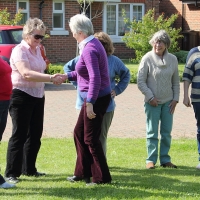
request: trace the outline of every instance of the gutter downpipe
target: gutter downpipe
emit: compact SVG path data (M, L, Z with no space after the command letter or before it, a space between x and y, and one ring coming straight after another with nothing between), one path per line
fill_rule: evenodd
M184 5L182 1L182 33L184 30ZM183 50L184 42L184 37L182 40L182 48Z
M42 19L42 10L44 2L44 0L42 0L39 4L40 16L41 21Z

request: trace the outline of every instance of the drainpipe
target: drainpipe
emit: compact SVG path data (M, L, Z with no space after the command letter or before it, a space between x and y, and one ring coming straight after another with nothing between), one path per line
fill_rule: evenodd
M183 2L182 3L182 33L184 30L184 22L185 14L185 10L184 7L185 9ZM182 50L184 46L184 37L182 40ZM184 36L185 38L185 35Z
M198 4L197 0L196 0L195 5L197 8L200 8L200 6Z
M184 31L184 16L185 18L184 14L184 10L185 12L184 8L184 4L182 2L182 31Z
M40 14L40 18L42 21L42 10L44 2L44 0L42 0L39 5Z

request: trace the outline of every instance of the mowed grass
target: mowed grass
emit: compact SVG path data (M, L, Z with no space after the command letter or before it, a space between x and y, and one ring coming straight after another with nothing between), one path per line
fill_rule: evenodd
M139 64L135 64L128 59L122 59L122 61L130 71L137 71L139 66ZM180 63L178 64L179 72L180 73L182 73L184 69L185 64L184 63ZM51 66L63 68L63 66L67 63L58 63L54 64L51 64Z
M159 167L159 161L155 170L149 170L145 169L146 148L146 143L145 139L136 139L108 138L108 149L107 158L113 180L111 184L100 185L92 187L86 186L84 182L71 183L66 181L66 177L73 175L76 157L73 139L69 138L57 139L43 138L41 148L37 161L37 165L38 171L47 173L46 177L36 178L21 176L16 188L6 190L0 188L0 200L58 200L65 199L69 200L73 199L80 200L95 200L102 199L106 200L137 199L145 199L154 200L160 199L164 200L169 199L181 199L199 199L200 191L199 187L200 173L195 167L198 165L196 140L188 139L184 139L172 140L172 142L170 154L172 158L172 162L178 165L178 169L169 169ZM0 159L1 171L2 175L5 172L6 158L7 142L3 142L0 146L1 155Z
M123 62L130 71L138 70L139 64L135 64L132 62L130 61L132 60L126 59L122 59ZM179 63L178 65L179 73L182 73L184 69L185 65L185 63Z

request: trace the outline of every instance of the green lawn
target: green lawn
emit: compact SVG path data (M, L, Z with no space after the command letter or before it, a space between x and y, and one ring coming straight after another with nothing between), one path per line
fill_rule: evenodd
M130 60L126 59L122 59L122 60L126 66L128 68L129 68L130 71L134 70L138 70L138 68L139 64L133 64ZM178 67L180 72L183 72L185 64L186 63L179 63Z
M129 68L130 72L131 71L139 70L138 69L139 64L133 64L130 60L126 59L121 60L123 61L127 68ZM52 67L64 68L62 67L66 64L64 63L58 63L54 64L51 64L51 68ZM183 71L185 64L179 64L179 70L182 71Z
M107 158L113 180L111 184L100 185L92 187L86 186L84 182L72 183L65 180L67 176L73 175L76 156L73 140L72 138L62 139L42 139L42 144L37 163L38 171L47 173L46 177L38 178L33 178L22 176L16 188L6 190L0 188L0 200L59 200L63 199L90 200L97 200L101 199L108 200L137 199L139 200L144 199L155 200L160 199L164 200L168 199L172 200L195 199L199 199L200 192L199 189L199 180L200 172L194 168L198 164L197 157L197 148L196 141L191 139L183 139L173 140L170 154L172 158L172 162L178 166L178 169L168 169L159 167L159 162L155 170L145 170L145 160L146 154L145 139L130 139L108 138L108 153ZM1 155L0 160L2 175L5 169L5 158L7 146L7 142L3 142L0 147Z

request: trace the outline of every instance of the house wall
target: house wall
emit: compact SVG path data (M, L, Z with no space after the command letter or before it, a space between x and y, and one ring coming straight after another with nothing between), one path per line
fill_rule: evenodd
M197 7L193 4L182 4L182 1L178 0L161 0L160 3L160 13L165 13L165 16L170 16L170 15L175 13L179 13L179 15L178 19L174 22L174 27L182 29L182 33L184 37L180 42L180 46L182 50L187 50L187 51L196 46L200 45L200 8Z
M50 38L44 40L43 43L46 49L47 56L52 63L61 62L67 62L76 56L76 52L77 46L76 40L73 38L68 25L68 21L70 17L80 12L80 7L77 1L72 0L70 1L65 1L65 28L69 31L69 35L50 35L50 32L52 29L52 0L45 0L42 10L42 19L47 27L47 32L50 36ZM126 47L124 43L114 43L115 50L114 54L122 59L127 58L134 58L134 50ZM158 17L159 13L159 0L121 0L121 2L126 3L145 3L145 12L150 9L155 8L156 14ZM7 7L9 12L12 17L16 12L16 0L0 0L0 8L4 8ZM29 0L30 4L30 17L40 17L39 3L42 2L39 0ZM102 15L97 18L92 19L94 27L94 32L103 31L103 22ZM103 2L92 2L92 8L91 12L93 17L97 11L103 11Z

